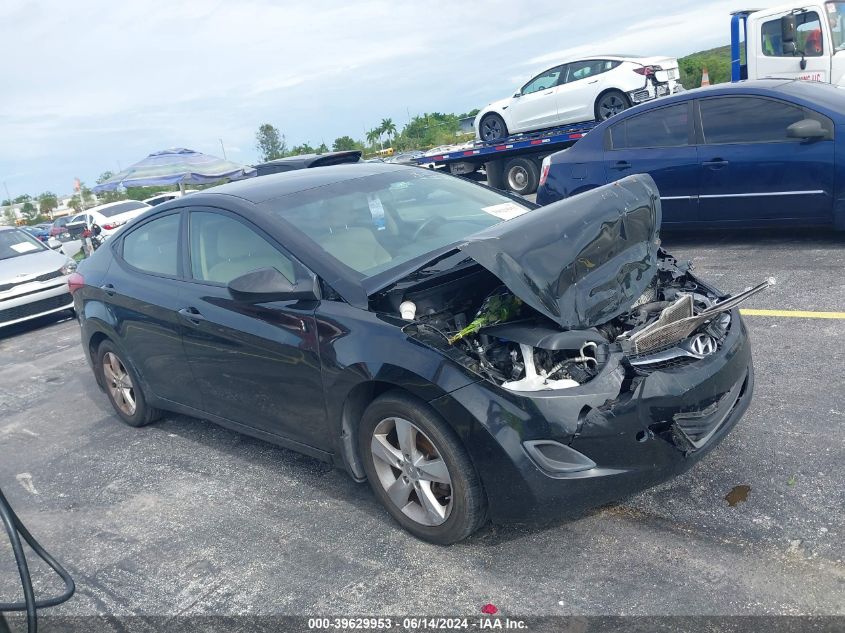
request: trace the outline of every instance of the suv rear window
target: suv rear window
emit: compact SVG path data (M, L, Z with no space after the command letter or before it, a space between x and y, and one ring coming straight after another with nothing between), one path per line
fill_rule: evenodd
M135 210L149 208L149 205L140 201L131 200L116 204L113 206L98 210L99 213L105 217L112 217L127 212Z

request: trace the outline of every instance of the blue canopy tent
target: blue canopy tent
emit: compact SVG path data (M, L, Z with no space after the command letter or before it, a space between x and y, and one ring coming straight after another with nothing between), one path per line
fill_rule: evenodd
M131 166L92 188L93 193L106 192L128 187L179 185L182 193L186 184L205 184L224 179L235 180L256 176L256 169L184 148L174 148L153 153L143 160Z

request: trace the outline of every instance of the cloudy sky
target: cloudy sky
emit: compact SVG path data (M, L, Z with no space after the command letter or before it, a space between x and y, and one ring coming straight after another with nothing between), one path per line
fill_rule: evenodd
M159 149L180 146L221 155L221 138L229 159L245 163L256 161L255 133L259 125L270 121L286 135L288 144L331 142L344 133L360 139L385 116L401 127L411 115L427 111L464 112L509 94L516 86L549 63L568 55L597 52L680 55L729 43L729 13L744 4L742 0L653 0L635 3L619 0L595 3L546 0L518 1L372 0L339 1L203 0L4 0L0 5L0 36L4 58L0 71L0 178L13 196L50 190L68 194L75 176L92 185L101 172L130 164ZM778 4L758 0L755 6Z

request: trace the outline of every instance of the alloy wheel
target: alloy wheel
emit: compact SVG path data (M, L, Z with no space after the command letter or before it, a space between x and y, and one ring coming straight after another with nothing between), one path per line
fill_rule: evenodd
M453 506L453 495L452 480L446 463L432 440L418 427L408 420L396 417L391 417L380 421L373 432L371 447L374 467L380 483L392 503L415 522L428 526L440 525L448 519Z
M623 98L616 94L610 94L603 97L599 105L599 111L601 120L605 120L621 112L626 109L626 104Z
M136 408L136 403L133 384L130 376L119 358L113 352L107 352L103 357L103 370L106 381L106 385L111 395L114 402L121 411L126 415L131 417L135 414Z
M483 140L489 141L498 139L504 136L501 121L498 117L493 116L485 119L481 122L481 136Z

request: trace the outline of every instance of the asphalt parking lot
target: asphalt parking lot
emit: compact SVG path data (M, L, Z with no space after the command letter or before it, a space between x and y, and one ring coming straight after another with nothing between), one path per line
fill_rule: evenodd
M417 541L394 524L365 486L317 461L197 420L173 415L150 427L135 430L119 423L84 362L75 321L48 319L0 333L0 485L31 530L69 569L77 581L77 595L54 613L75 614L471 614L490 601L506 615L845 614L845 320L748 316L758 381L752 406L737 428L702 462L680 478L574 521L539 528L487 527L463 543L445 549ZM779 284L748 302L747 308L845 312L845 236L817 231L664 235L664 244L676 257L695 260L697 272L723 289L734 292L774 275ZM17 595L18 584L8 544L0 537L0 597ZM746 499L731 506L725 498L737 486L751 487ZM38 583L44 591L57 586L51 581Z

